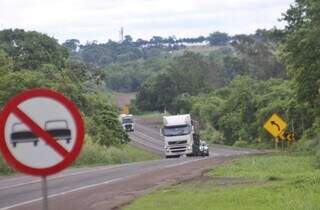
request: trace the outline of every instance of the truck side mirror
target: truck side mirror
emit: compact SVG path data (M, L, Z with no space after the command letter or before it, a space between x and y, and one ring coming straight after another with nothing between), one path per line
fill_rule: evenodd
M160 129L160 135L163 136L163 129Z

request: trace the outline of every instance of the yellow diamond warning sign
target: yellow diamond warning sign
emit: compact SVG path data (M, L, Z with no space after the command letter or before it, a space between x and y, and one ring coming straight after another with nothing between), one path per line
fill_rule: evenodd
M275 114L273 114L264 125L263 127L272 135L275 137L277 137L286 129L288 125L287 124L279 115Z

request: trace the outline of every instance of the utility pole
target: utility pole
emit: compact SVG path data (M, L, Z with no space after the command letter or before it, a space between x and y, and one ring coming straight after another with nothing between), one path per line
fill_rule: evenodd
M121 27L119 32L119 36L120 40L119 40L121 44L124 40L124 29L125 28Z

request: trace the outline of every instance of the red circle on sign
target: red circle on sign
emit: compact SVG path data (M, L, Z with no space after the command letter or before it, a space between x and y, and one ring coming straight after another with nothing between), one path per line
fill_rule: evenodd
M4 157L9 164L17 170L32 175L41 176L45 176L53 174L58 172L64 169L70 165L76 158L79 154L81 150L83 144L84 134L84 124L80 113L75 103L70 100L60 93L54 91L49 89L31 89L23 92L12 98L6 105L2 111L0 115L0 148L2 152ZM69 112L73 118L75 123L76 131L76 136L74 145L71 151L64 157L62 161L50 167L46 168L34 168L26 165L18 161L10 151L6 142L5 135L5 126L9 116L11 115L18 106L20 104L29 99L36 98L38 97L42 97L51 99L63 105Z

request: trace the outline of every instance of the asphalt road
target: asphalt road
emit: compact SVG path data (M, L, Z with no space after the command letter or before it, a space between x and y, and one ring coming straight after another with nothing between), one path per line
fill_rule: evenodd
M179 166L189 165L189 167L197 162L200 162L221 157L235 156L252 153L252 151L244 150L235 150L231 148L211 148L211 157L207 158L188 158L184 157L176 159L162 159L158 160L111 166L86 168L66 170L54 176L48 177L48 186L49 204L54 206L54 203L60 203L59 210L71 209L61 204L61 199L67 198L65 196L70 196L80 201L85 198L86 193L82 194L83 197L76 197L77 193L81 192L85 192L90 189L90 196L99 195L97 189L102 186L106 186L116 183L120 183L133 177L142 177L149 173L157 174L157 171L164 170L175 169ZM0 178L0 210L11 209L41 209L41 179L37 177L26 176L22 175L18 175L8 178ZM162 154L163 148L163 142L158 132L143 125L136 124L136 132L129 134L132 139L132 144L145 148L158 154ZM91 208L85 206L79 202L79 206L71 208L78 209L82 208L85 209L109 209L104 207L98 208ZM126 189L124 187L121 193L125 193ZM94 202L94 198L89 205L92 206ZM187 169L180 169L182 171Z

